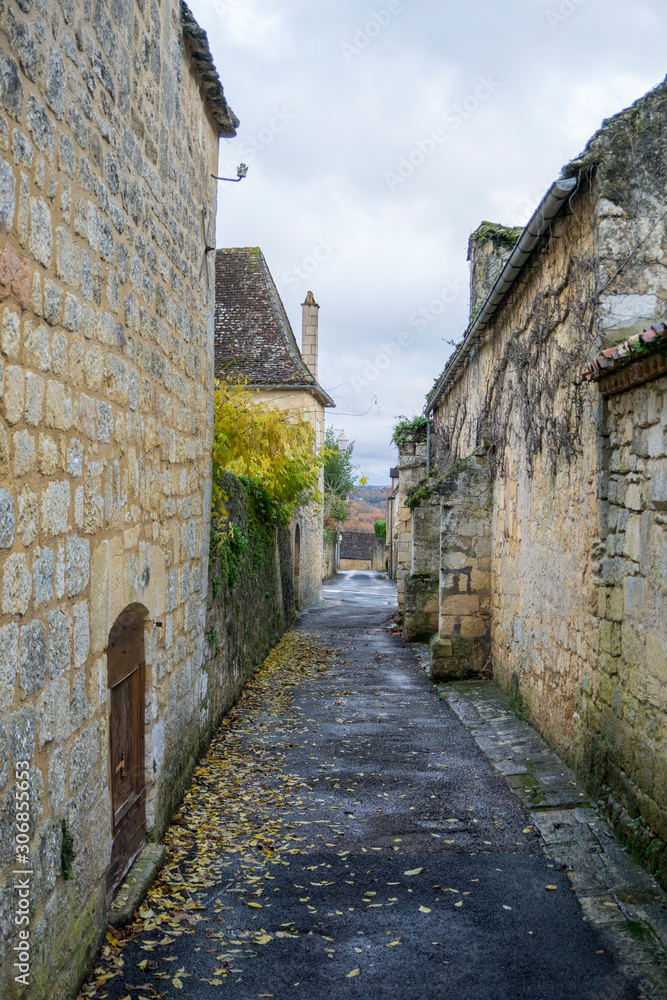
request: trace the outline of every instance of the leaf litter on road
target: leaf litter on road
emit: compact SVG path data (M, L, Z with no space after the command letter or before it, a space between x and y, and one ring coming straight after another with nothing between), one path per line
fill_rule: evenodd
M195 768L192 782L164 837L167 859L130 925L107 933L107 942L89 980L83 986L78 1000L100 996L111 979L141 972L158 980L166 978L180 991L189 974L184 967L166 974L162 963L176 959L164 953L180 935L199 935L219 945L242 944L249 956L253 945L267 945L273 938L262 928L243 931L244 940L226 940L219 914L214 928L207 913L220 911L224 894L248 895L246 906L253 911L265 908L256 900L269 863L290 864L282 855L299 855L298 836L288 831L289 816L281 817L281 807L300 805L298 789L306 787L301 776L284 771L282 749L296 744L286 741L303 731L303 719L292 708L291 695L294 685L327 671L332 655L318 643L316 635L288 631L247 684L239 700L223 720L206 753ZM229 951L218 956L213 977L197 977L216 986L241 971ZM136 940L143 951L155 952L159 960L145 959L126 969L123 953L129 943ZM269 733L258 717L269 717L272 721ZM157 995L148 982L137 987ZM298 939L298 933L282 932L281 937ZM225 880L229 868L240 869Z

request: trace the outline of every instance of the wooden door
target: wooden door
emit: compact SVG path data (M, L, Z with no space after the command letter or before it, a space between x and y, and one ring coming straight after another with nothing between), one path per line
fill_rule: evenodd
M112 817L113 840L111 861L107 879L107 893L111 892L120 882L145 841L144 719L145 691L144 623L139 615L133 612L120 615L110 631L107 655L110 696L110 749Z

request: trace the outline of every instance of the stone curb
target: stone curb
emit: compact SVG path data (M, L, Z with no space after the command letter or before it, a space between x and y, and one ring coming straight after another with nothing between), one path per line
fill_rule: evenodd
M109 908L107 922L111 927L119 927L131 922L135 910L140 904L156 877L165 859L166 850L164 844L146 844L131 866L113 899Z
M562 870L566 870L586 919L603 933L617 952L628 973L639 978L641 998L667 999L667 895L653 877L635 861L617 839L611 828L592 805L585 790L576 777L534 728L514 715L505 694L492 682L462 681L435 685L437 691L470 732L479 747L521 800L540 834L548 853Z

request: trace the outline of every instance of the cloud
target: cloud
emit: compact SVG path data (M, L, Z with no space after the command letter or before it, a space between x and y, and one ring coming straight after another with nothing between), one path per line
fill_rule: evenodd
M242 121L238 139L221 142L220 164L234 176L236 162L250 161L249 177L239 185L219 184L218 246L261 245L299 338L301 303L310 287L320 305L320 377L325 386L334 387L339 407L328 418L356 441L355 456L372 483L386 482L396 454L389 442L395 416L422 411L425 396L468 320L466 240L483 218L515 225L525 223L564 163L578 154L603 118L616 113L660 81L667 13L661 0L636 0L630 18L626 0L481 0L469 5L445 5L423 0L407 1L347 60L340 46L351 43L389 3L359 4L358 0L215 0L192 0L192 11L206 30L229 102ZM369 384L346 389L402 330L414 338ZM447 282L460 289L421 330L409 319L441 296ZM396 173L403 157L414 169L391 188L386 173ZM498 83L483 100L474 96L482 78ZM431 152L427 142L437 128L444 132ZM548 15L555 10L563 19L552 26Z

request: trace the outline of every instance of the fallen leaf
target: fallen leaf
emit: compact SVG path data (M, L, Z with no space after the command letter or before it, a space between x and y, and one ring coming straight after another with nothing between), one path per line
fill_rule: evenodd
M405 871L403 874L407 876L411 876L416 875L422 872L423 868L421 867L416 869Z
M455 907L462 907L463 905L463 901L458 901L460 902L454 903Z
M346 978L350 978L355 977L360 974L360 968L356 968L349 972L346 976Z
M426 907L422 905L420 905L419 910L420 912L425 913L430 913L431 909Z
M386 944L386 947L394 947L400 944L400 939L397 939L393 941Z
M252 901L249 901L247 905L251 908L263 908L262 904L257 903Z
M183 984L181 980L177 977L173 977L175 978L172 981L172 985L176 988L181 989L183 988Z
M273 940L272 936L268 934L262 934L254 939L256 944L264 945L268 943Z
M555 885L547 885L545 886L546 890L551 891L557 890L558 887Z
M522 832L524 833L522 834L528 834L532 832L532 828L524 828Z

